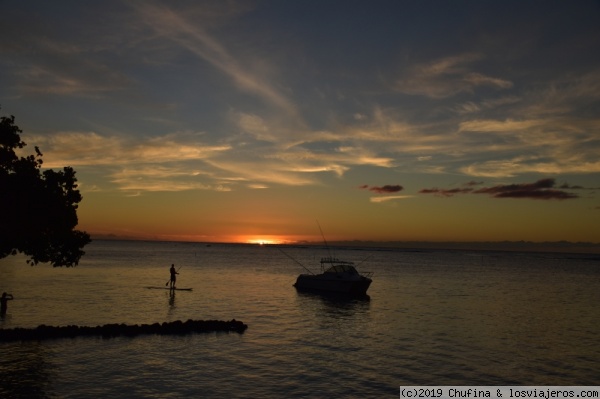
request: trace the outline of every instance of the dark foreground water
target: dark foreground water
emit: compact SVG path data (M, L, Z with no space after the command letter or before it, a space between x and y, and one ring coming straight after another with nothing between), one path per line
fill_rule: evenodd
M358 270L374 272L369 300L351 300L299 293L291 286L303 269L274 247L171 243L98 241L87 246L87 254L77 268L29 267L20 256L0 260L0 290L16 295L0 328L75 324L93 326L111 323L138 324L193 319L241 320L250 326L244 334L213 333L183 336L142 336L134 338L82 338L20 343L0 343L0 398L148 398L227 397L271 398L298 397L398 397L399 385L600 385L600 256L580 255L437 251L414 252L335 249L337 257L361 263ZM286 248L284 252L316 271L317 259L327 251L313 248ZM193 287L191 292L148 289L143 287L166 285L170 263L181 266L178 287Z

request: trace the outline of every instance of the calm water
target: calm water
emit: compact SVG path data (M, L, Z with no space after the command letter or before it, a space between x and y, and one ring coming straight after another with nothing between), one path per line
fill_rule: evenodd
M111 397L116 398L242 397L263 398L305 397L397 397L399 385L600 385L600 256L541 254L431 251L420 252L335 249L335 256L361 263L358 270L375 272L369 300L345 300L299 293L291 286L303 269L273 247L163 243L95 241L86 248L87 254L78 267L69 269L26 265L22 257L0 259L0 290L16 295L0 328L77 324L93 326L110 323L147 323L193 319L243 320L249 327L245 334L214 333L185 336L145 336L113 339L83 338L27 343L0 343L0 398L36 397L61 398ZM168 291L143 288L166 285L170 263L181 266L178 287L193 287L193 292L179 291L171 298ZM287 248L286 253L317 271L316 260L327 252L313 248Z

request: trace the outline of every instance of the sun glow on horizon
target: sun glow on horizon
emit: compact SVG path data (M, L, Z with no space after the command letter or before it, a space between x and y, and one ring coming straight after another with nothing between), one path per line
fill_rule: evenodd
M282 238L270 236L260 236L256 237L249 237L239 241L244 242L250 244L265 245L269 245L284 244L294 242L291 240L287 240Z

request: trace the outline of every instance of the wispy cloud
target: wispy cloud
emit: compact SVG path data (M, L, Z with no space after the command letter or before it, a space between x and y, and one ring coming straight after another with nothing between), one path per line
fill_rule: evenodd
M318 184L318 181L312 173L298 169L285 169L280 162L264 160L258 162L250 160L240 160L229 157L209 160L206 162L215 169L219 171L219 176L227 180L248 182L246 183L250 185L279 184L277 185L296 186L311 185Z
M186 171L181 168L161 166L152 165L154 166L134 167L126 167L118 171L111 174L110 178L113 183L119 186L121 190L134 193L158 191L164 192L173 191L202 190L230 191L222 185L211 185L204 183L198 179L199 174L193 171Z
M470 176L483 177L493 177L497 178L512 177L522 174L528 173L549 174L558 174L577 173L588 174L600 172L600 161L594 161L587 159L586 153L581 155L551 157L533 156L517 156L513 158L493 160L473 163L460 168L460 172Z
M44 167L53 168L59 168L66 165L75 166L95 166L100 165L111 166L147 163L164 163L206 159L231 149L230 145L216 145L206 144L201 141L202 134L185 132L168 134L164 136L152 137L145 140L135 140L114 136L105 136L92 132L63 132L48 136L34 135L26 137L26 142L36 143L44 153Z
M397 195L395 196L382 196L372 197L370 198L370 202L377 203L381 203L390 201L395 200L399 200L413 198L413 196L411 195L403 195L399 196Z
M110 92L119 91L132 84L128 78L101 66L97 65L85 65L85 73L70 71L62 68L54 70L44 67L32 65L22 67L17 73L17 82L16 87L21 94L34 95L51 95L68 96L90 98L101 98L106 96ZM96 76L92 80L90 76Z
M198 189L221 189L219 184L215 183L217 172L207 167L207 161L211 158L227 152L232 148L228 145L211 145L201 142L202 134L189 132L175 133L143 140L135 140L114 136L103 136L93 132L64 132L49 136L27 136L24 141L35 143L39 146L44 154L44 168L60 168L68 166L87 168L104 173L113 184L126 191L176 191Z
M488 76L470 69L471 64L484 58L481 53L467 53L443 58L427 63L411 66L406 72L395 84L395 89L400 92L413 95L420 95L436 99L446 98L462 92L471 92L479 86L486 86L498 89L508 89L514 85L511 81L495 77Z
M523 120L519 121L508 119L503 121L493 120L472 120L459 123L459 131L488 132L513 132L546 125L548 123L543 120Z
M135 2L134 6L141 19L160 37L167 39L207 62L227 76L241 89L253 94L284 111L291 116L297 115L296 106L284 95L280 92L272 82L265 69L257 70L256 64L245 61L240 59L215 37L210 35L203 27L201 21L190 21L183 12L178 12L172 7L168 7L157 3Z
M115 93L120 93L136 85L135 80L118 68L106 56L106 35L99 35L92 38L78 30L79 25L71 21L67 32L61 22L48 22L33 12L28 14L27 22L19 21L18 15L6 15L1 19L7 33L0 41L0 53L5 61L2 66L4 74L10 76L9 83L4 89L17 98L38 98L48 96L83 98L91 100L105 99ZM125 34L121 28L118 34ZM88 29L87 33L96 29Z
M476 101L469 101L450 107L453 111L460 115L465 115L483 112L493 110L502 107L515 104L522 101L519 97L513 96L502 96L504 97L492 98L487 98L482 100Z
M78 132L55 131L28 141L43 148L46 167L79 166L103 166L97 169L122 189L138 179L136 188L154 190L170 179L174 181L171 189L235 187L265 188L274 185L319 185L324 174L345 180L356 169L428 174L461 174L474 177L505 178L531 173L547 175L600 173L598 129L600 120L592 111L600 98L600 72L558 74L529 84L526 77L518 79L505 68L489 68L492 55L477 51L462 51L417 63L408 58L402 71L389 73L381 81L394 83L363 91L351 89L375 72L370 66L359 76L345 75L338 81L323 82L318 77L325 69L317 58L308 61L315 69L308 80L279 58L271 55L251 34L246 46L238 45L243 33L236 31L235 19L254 6L244 2L175 4L159 2L128 1L121 19L107 19L114 30L98 26L100 33L81 40L42 34L39 27L13 47L19 87L22 95L37 95L44 92L63 97L108 98L140 106L138 102L112 94L137 89L137 101L145 90L151 91L157 75L173 78L185 68L187 73L185 84L219 76L218 96L226 99L216 105L202 99L215 93L200 93L181 100L182 86L162 87L152 94L171 96L164 101L170 105L155 114L145 110L134 117L154 122L151 133L130 130L129 115L115 122L109 135L96 133L93 125ZM174 104L186 104L194 118L179 125L173 122L185 119ZM436 191L430 193L445 196L464 194L470 187ZM145 164L158 164L154 176L144 168ZM205 113L199 109L207 103L215 106ZM319 92L319 107L310 107ZM126 16L128 24L119 24Z

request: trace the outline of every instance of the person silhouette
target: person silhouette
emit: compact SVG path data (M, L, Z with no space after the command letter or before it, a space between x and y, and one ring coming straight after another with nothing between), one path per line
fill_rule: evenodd
M14 298L12 294L8 294L4 291L0 299L0 316L4 317L6 315L7 311L7 304L8 300L13 300Z
M172 264L170 270L170 287L171 289L175 289L176 279L176 275L179 274L175 269L174 264Z

